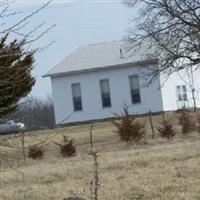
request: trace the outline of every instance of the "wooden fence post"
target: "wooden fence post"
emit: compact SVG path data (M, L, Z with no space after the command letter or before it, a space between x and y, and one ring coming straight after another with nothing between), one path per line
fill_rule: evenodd
M155 132L153 123L151 109L149 112L149 119L151 127L152 133L152 139L155 139Z

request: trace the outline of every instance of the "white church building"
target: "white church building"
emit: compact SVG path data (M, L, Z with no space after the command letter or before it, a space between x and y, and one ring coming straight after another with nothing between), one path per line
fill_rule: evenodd
M159 67L159 58L149 56L151 53L149 49L141 49L132 53L127 50L125 41L114 41L112 42L102 43L79 47L52 68L49 72L44 75L45 77L49 76L51 79L55 113L56 124L62 124L66 123L105 119L115 117L114 113L120 114L124 106L128 106L130 114L143 114L151 111L156 112L176 110L184 106L189 107L193 107L192 91L190 85L190 77L184 72L175 73L166 79L162 74L150 84L145 75L150 69ZM200 82L200 71L196 70L194 73L193 82L197 89L195 95L197 107L200 107Z

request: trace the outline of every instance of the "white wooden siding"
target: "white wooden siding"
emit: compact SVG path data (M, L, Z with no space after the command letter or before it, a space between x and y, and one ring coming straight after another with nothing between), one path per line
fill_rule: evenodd
M129 106L129 112L132 114L140 114L148 112L150 110L153 112L158 112L163 110L162 97L160 87L160 80L158 79L149 86L147 86L147 83L142 74L146 73L146 68L140 66L136 67L126 67L118 69L110 69L106 70L87 73L77 74L59 77L52 77L52 90L54 102L56 123L58 124L63 123L76 122L114 117L114 113L121 113L124 105ZM131 104L131 96L130 91L129 76L138 74L140 79L140 83L141 103L135 104ZM82 100L83 111L73 112L73 106L71 90L71 84L80 82L81 86ZM111 100L112 107L108 108L102 108L102 103L99 82L102 79L109 79L110 88Z
M181 71L177 73L174 73L168 77L168 79L166 76L162 75L160 79L161 79L161 83L162 87L161 88L163 103L164 111L167 111L176 110L180 108L180 105L177 100L177 96L176 87L180 85L186 85L187 89L188 102L186 102L186 106L191 108L193 105L192 94L191 89L188 84L191 80L190 75L189 78L187 74L185 71ZM195 91L197 103L197 107L200 107L200 70L196 70L194 73L194 80L196 92ZM167 81L165 81L166 79L167 78Z

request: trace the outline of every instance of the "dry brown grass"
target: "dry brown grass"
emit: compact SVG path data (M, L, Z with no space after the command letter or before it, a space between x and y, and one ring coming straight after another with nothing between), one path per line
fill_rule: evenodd
M99 193L99 199L104 200L146 200L150 199L157 200L200 200L200 134L193 133L186 137L179 134L175 136L174 140L168 141L158 137L154 140L151 139L150 129L148 129L148 144L144 145L127 145L119 140L118 136L113 133L113 126L107 122L94 125L93 132L95 148L99 151L99 165L101 187ZM90 125L79 126L31 133L26 133L25 140L26 146L33 145L45 140L48 138L48 144L46 148L45 156L43 160L35 160L27 159L24 162L21 152L19 139L9 139L6 135L6 146L0 146L0 152L6 154L10 157L18 158L18 161L9 160L16 169L11 169L5 161L1 161L0 182L0 200L61 200L68 196L71 196L73 192L79 196L87 197L90 195L89 186L89 182L92 175L93 164L91 158L88 154L89 145L89 135ZM62 139L63 134L71 138L75 138L77 146L77 156L65 160L59 153L55 147L54 142L58 142ZM18 171L24 172L25 181L23 181L22 175ZM154 121L160 121L155 116ZM7 146L13 146L18 148L11 148ZM5 139L4 135L1 140ZM177 127L178 131L181 128Z

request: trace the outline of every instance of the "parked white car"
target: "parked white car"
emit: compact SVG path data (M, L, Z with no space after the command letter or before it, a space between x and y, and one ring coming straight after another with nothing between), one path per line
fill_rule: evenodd
M16 123L12 120L8 121L8 122L4 124L0 124L0 134L6 134L17 133L21 131L24 131L25 130L25 126L24 124L20 122Z

